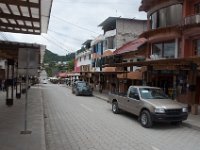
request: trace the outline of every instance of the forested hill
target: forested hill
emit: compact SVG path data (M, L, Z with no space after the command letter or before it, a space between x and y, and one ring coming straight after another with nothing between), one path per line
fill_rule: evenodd
M44 62L45 63L49 63L53 61L57 61L55 62L60 61L70 61L74 59L75 57L75 53L71 53L66 55L67 56L60 56L56 54L51 52L52 51L46 50L45 49Z

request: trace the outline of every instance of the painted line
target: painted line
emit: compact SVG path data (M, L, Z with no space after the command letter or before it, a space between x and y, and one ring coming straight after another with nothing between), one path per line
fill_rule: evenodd
M151 145L152 149L153 150L161 150L159 148L152 146Z
M91 112L93 112L93 110L85 105L84 104L80 104L82 107Z

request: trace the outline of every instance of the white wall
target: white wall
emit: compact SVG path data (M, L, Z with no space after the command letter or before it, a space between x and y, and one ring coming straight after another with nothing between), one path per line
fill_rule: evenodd
M91 65L92 61L93 60L89 59L89 55L91 55L91 51L90 50L79 54L76 56L77 60L77 67L79 67L83 65ZM80 60L81 57L81 62Z

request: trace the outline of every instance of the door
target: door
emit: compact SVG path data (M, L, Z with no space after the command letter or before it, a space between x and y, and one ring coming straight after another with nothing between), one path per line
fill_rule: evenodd
M130 89L130 90L127 100L127 108L129 112L134 114L138 116L140 112L140 107L141 109L142 102L139 97L138 89L133 87Z

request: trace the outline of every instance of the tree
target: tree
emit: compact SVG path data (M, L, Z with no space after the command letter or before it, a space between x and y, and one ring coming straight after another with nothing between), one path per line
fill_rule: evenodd
M70 72L74 70L74 60L70 60L72 61L69 61L68 66L68 71Z

